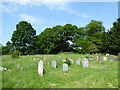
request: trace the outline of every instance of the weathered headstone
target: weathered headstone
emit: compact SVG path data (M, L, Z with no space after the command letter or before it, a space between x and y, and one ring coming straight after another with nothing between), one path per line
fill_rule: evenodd
M82 67L87 68L88 68L88 65L89 63L87 58L83 58L82 61Z
M98 60L98 55L97 57L97 62Z
M43 76L43 61L41 59L38 64L38 72L40 76Z
M89 60L93 60L93 58L91 57L89 57Z
M66 64L63 64L63 71L68 71L68 64L64 63Z
M76 63L76 65L80 65L80 60L77 60Z
M110 55L110 60L108 61L113 62L114 62L114 56L112 55Z
M98 61L100 62L104 61L103 60L102 56L98 56Z
M120 53L118 53L118 61L120 61Z
M52 61L52 65L55 69L56 67L56 61Z
M20 68L20 66L21 65L17 64L17 68Z
M106 61L107 61L107 57L103 57L103 60Z

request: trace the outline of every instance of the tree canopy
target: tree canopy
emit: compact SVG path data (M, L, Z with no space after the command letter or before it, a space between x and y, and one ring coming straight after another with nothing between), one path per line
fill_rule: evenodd
M17 50L21 52L22 52L23 55L28 54L56 54L60 52L70 52L89 53L105 53L116 54L119 52L120 52L120 18L116 20L118 21L113 22L113 24L112 29L111 27L109 31L106 31L105 27L103 26L103 22L101 21L91 20L91 22L84 27L77 27L76 25L68 24L63 25L65 26L57 25L56 26L49 28L47 28L42 32L38 35L36 35L36 29L35 31L31 24L26 21L21 21L16 25L16 29L13 33L12 35L11 42L9 40L6 44L6 46L1 45L3 54L8 54L13 50Z

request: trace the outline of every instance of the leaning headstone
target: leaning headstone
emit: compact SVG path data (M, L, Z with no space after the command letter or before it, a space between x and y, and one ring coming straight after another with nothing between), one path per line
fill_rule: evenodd
M56 67L56 61L52 61L52 65L55 69Z
M83 58L82 61L82 67L87 68L88 68L88 63L89 63L87 58Z
M120 53L118 53L118 61L120 61Z
M38 72L40 76L43 76L43 61L41 59L38 64Z
M107 61L107 57L103 57L103 60L106 61Z
M114 58L113 55L110 55L110 60L108 61L113 62L114 62Z
M80 65L80 60L77 60L76 63L76 65Z
M98 61L101 62L103 61L102 56L98 56Z
M63 64L63 71L68 71L68 64L64 63L66 64Z

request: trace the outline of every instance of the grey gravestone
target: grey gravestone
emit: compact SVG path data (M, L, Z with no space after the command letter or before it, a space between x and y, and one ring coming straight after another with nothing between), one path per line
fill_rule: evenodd
M98 55L97 57L97 62L98 60Z
M107 61L107 57L103 57L103 60L106 61Z
M76 65L80 65L80 60L77 60L76 63Z
M56 61L52 61L52 65L55 69L56 67Z
M38 64L38 74L41 76L43 76L43 61L41 59Z
M51 63L48 62L47 64L49 65Z
M113 62L114 62L114 56L112 55L110 55L110 60L108 61Z
M106 56L109 56L111 54L106 54Z
M68 64L64 63L66 64L63 64L63 71L68 71Z
M87 58L83 58L82 61L82 67L87 68L88 68L88 63L89 63Z
M118 61L120 61L120 53L118 53Z
M91 60L93 60L93 58L91 57L88 58Z
M98 61L100 62L104 61L103 60L102 56L98 56Z

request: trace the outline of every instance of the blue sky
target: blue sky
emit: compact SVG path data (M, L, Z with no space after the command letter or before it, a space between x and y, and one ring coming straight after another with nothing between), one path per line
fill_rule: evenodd
M116 2L23 2L3 2L1 3L0 4L0 8L2 8L2 42L0 42L1 43L4 45L5 45L7 41L10 41L13 32L16 28L16 23L17 25L20 21L25 20L29 22L37 32L36 34L38 35L48 27L52 27L56 25L64 25L68 23L75 25L76 25L79 27L81 27L87 25L92 20L99 20L103 22L103 27L104 25L106 29L110 29L108 28L112 27L112 23L118 18L118 3ZM19 1L21 0L17 0Z

